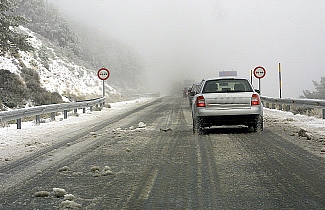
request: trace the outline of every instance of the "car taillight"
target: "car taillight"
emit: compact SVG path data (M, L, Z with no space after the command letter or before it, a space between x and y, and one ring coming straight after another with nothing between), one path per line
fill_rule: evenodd
M260 105L260 98L258 94L253 94L251 100L251 104L252 106L256 105Z
M196 99L196 106L199 107L205 107L206 106L204 97L202 96L198 96Z

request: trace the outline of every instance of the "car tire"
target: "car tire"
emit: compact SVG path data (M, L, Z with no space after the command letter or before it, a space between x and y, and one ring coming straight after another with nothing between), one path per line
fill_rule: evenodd
M201 121L199 120L201 119L193 119L193 133L198 133L200 135L204 133L204 128Z
M197 127L196 124L195 119L193 119L193 124L192 128L193 130L193 134L195 134L197 130L196 127Z
M263 116L260 116L259 121L259 127L260 131L263 131L264 129L264 123Z
M264 127L263 116L259 116L254 124L255 125L250 126L250 131L251 129L253 133L254 132L263 131Z

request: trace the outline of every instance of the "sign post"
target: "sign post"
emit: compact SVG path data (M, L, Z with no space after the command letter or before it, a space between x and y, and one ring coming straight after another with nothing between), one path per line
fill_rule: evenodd
M279 62L278 66L279 78L279 97L282 98L282 81L281 70L281 66Z
M108 79L110 75L110 74L109 70L103 67L104 68L100 68L97 73L98 78L103 81L103 97L105 97L105 90L104 81Z
M257 66L253 71L255 77L259 79L259 89L261 94L261 86L260 79L264 77L265 77L266 73L266 72L265 68L261 66Z

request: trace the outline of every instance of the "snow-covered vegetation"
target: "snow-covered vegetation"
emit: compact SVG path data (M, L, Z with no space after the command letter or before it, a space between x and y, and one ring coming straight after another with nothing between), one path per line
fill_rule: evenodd
M19 75L22 73L22 64L26 69L31 69L38 73L40 79L40 83L42 87L51 92L57 92L63 96L70 99L74 97L85 99L98 97L102 96L102 82L98 79L96 70L89 70L82 66L76 64L63 57L59 56L51 46L46 46L41 40L37 38L35 33L24 27L20 27L20 30L30 36L30 42L35 49L35 52L27 52L19 51L19 57L3 56L0 57L0 69L4 70L8 70L12 73ZM47 61L45 65L43 60L39 55L41 50L47 54ZM117 93L117 91L106 83L106 88L109 93Z
M1 2L0 17L1 28L0 49L0 110L6 110L11 108L58 103L66 101L80 100L101 97L103 93L103 83L97 76L97 71L104 66L110 70L111 76L105 83L105 95L108 102L124 100L127 94L136 93L141 86L140 80L142 71L141 60L130 48L108 37L103 37L79 24L74 23L70 20L65 20L54 6L43 0L7 0Z
M21 31L28 34L31 38L29 39L35 49L35 52L27 52L19 51L19 58L11 57L0 57L0 68L3 69L8 70L12 73L20 75L23 67L21 65L28 69L32 69L39 74L41 86L51 92L57 92L63 96L69 98L73 96L81 98L92 98L101 96L102 92L102 85L101 80L98 79L97 75L97 71L87 69L70 61L66 58L58 56L54 49L42 43L42 41L36 37L35 33L24 27L20 27ZM43 59L39 56L41 49L46 53L48 58L46 66L45 65ZM116 90L110 86L106 85L110 93L116 93Z

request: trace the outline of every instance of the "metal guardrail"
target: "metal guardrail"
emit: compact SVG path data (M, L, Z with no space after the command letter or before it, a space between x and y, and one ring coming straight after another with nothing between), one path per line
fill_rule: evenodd
M321 109L322 111L322 118L325 119L325 100L317 99L303 99L283 98L276 98L261 96L261 100L262 100L265 107L273 109L281 109L279 110L285 109L285 111L289 111L294 107L300 107L317 109Z
M64 113L64 119L67 119L68 114L67 114L69 110L74 110L76 113L78 108L83 108L83 113L85 113L85 111L86 107L90 107L91 112L93 106L99 106L97 105L103 106L105 102L105 98L103 96L102 98L92 99L93 100L80 101L69 103L53 104L49 105L45 105L27 108L24 108L10 111L6 111L0 112L0 123L5 122L12 120L17 120L17 129L21 129L21 119L27 117L36 116L36 123L39 124L40 122L40 115L42 114L46 114L51 113L51 119L54 120L56 112L60 112L63 111Z
M36 116L36 123L39 124L40 122L40 114L46 114L51 113L51 119L55 121L55 116L56 112L64 111L64 119L67 119L68 110L74 110L76 113L78 108L83 108L83 113L85 113L85 108L90 107L91 112L93 106L103 106L105 102L105 98L103 97L101 98L94 99L83 101L79 101L70 103L66 103L46 105L39 106L28 108L19 109L10 111L6 111L0 112L0 123L6 122L12 120L17 120L17 129L21 129L21 119L27 117ZM317 99L304 99L282 98L276 98L261 96L261 100L262 100L265 107L273 109L285 109L285 111L290 111L292 107L318 108L322 110L322 116L325 120L325 100ZM150 94L142 94L147 96Z
M144 93L142 94L136 94L130 95L130 97L134 97L138 98L145 97L160 97L160 93Z

